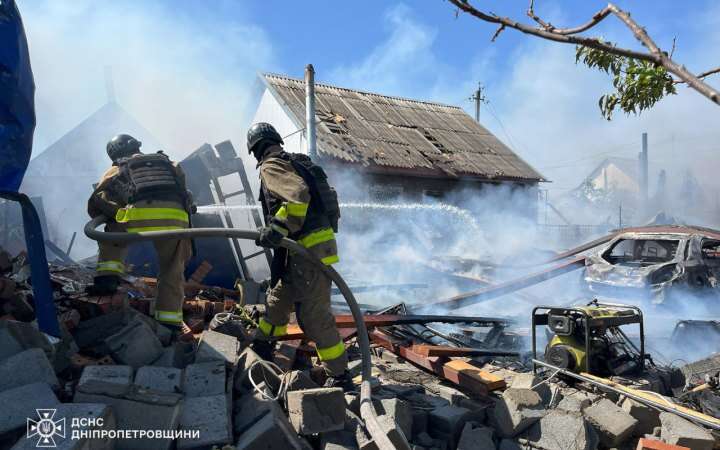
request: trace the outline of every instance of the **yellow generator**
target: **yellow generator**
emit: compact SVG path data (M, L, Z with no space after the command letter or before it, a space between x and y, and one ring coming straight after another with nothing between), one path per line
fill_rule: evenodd
M555 306L538 306L533 309L532 318L532 344L533 358L537 358L537 342L536 327L546 326L548 341L544 357L545 362L556 367L579 373L586 372L600 376L639 374L644 371L645 361L643 314L636 306L602 303L594 300L586 306L561 307ZM639 327L639 343L634 343L621 328L636 323Z

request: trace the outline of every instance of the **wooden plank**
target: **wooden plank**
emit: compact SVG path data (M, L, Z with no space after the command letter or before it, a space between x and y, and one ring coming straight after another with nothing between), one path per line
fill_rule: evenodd
M413 345L412 350L424 356L436 356L459 357L482 356L518 356L520 352L512 351L497 351L463 347L454 347L430 345Z
M458 378L465 377L469 377L484 385L488 391L493 391L506 388L506 382L502 377L480 369L473 365L463 360L456 359L449 362L444 365L445 372L450 372L454 378L456 372ZM458 384L462 384L460 381Z

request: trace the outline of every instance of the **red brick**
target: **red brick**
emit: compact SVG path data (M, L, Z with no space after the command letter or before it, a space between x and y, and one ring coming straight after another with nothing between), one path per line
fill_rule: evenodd
M654 440L643 438L639 440L636 450L692 450L690 448L674 445L668 444L664 442L658 440Z

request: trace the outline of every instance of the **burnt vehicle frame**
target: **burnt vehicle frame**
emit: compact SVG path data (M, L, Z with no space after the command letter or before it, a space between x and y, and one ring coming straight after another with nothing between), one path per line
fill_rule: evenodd
M614 238L592 255L587 257L584 278L587 288L593 295L612 298L633 298L650 301L656 304L663 304L680 288L685 295L717 299L720 295L720 231L695 226L653 226L619 230ZM633 255L626 255L625 249L632 249Z

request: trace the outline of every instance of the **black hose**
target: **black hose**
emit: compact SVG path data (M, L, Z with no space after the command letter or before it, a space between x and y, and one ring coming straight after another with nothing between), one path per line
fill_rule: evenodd
M371 367L370 344L367 330L363 317L356 300L345 281L332 266L327 266L295 241L284 238L280 245L311 262L334 282L344 297L349 307L354 320L357 333L358 343L362 358L362 379L360 395L360 410L361 416L370 435L380 450L389 450L395 448L379 423L371 398ZM255 240L259 237L258 231L220 228L200 228L132 233L120 232L105 232L97 230L99 226L107 222L107 218L103 216L98 216L86 224L84 228L85 235L98 242L131 243L154 240L189 239L203 237L218 237Z

